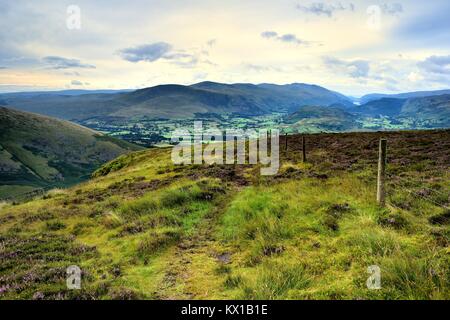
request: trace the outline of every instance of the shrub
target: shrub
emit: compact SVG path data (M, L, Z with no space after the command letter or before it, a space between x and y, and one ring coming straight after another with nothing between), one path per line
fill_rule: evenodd
M162 248L180 239L180 232L177 230L168 230L159 233L153 232L147 236L139 243L138 248L138 255L145 257L146 256L153 254Z
M345 240L347 244L354 247L362 254L369 257L372 256L388 256L394 253L399 251L401 247L395 236L391 232L374 229L372 230L362 229L357 231L351 235Z
M296 264L266 263L259 274L253 286L248 286L244 288L244 299L269 300L286 298L290 289L299 290L307 288L311 282L311 279L308 275L304 266Z
M398 257L383 262L382 285L390 291L390 298L401 299L438 299L443 297L439 295L445 295L446 286L448 285L450 271L449 266L449 261L441 260L431 260L426 258L420 259L412 259L408 257Z
M226 265L222 263L217 267L215 269L215 274L220 275L227 274L231 273L231 267Z
M401 229L405 228L408 224L407 220L404 216L399 213L389 214L390 213L386 213L381 215L377 218L377 223L384 227L391 227L395 229Z
M79 222L73 227L72 232L73 235L80 235L88 228L92 226L93 226L93 224L85 222Z
M158 202L152 198L145 197L140 199L123 204L118 210L121 216L125 218L125 219L129 219L152 213L158 210L159 206Z
M50 231L57 231L65 228L66 226L63 222L59 221L50 221L46 223L46 229Z
M140 295L136 292L130 289L126 288L119 288L117 289L112 289L110 293L109 294L112 300L136 300L140 298Z
M103 217L103 224L106 228L113 229L118 227L122 225L123 223L122 219L119 216L112 212L107 212Z
M429 218L429 221L431 224L438 225L450 224L450 210L448 210L441 214L435 215Z
M238 276L228 275L225 280L224 283L224 287L228 289L233 289L239 287L243 282L243 280L241 276L237 275Z
M194 201L209 201L213 200L218 193L223 193L225 192L224 188L223 188L211 180L202 180L193 185L186 186L179 188L166 191L161 197L161 205L164 207L171 208L181 206L189 202Z
M192 191L187 187L182 187L182 188L166 191L161 197L161 203L163 207L167 207L169 208L183 205L184 204L189 201Z

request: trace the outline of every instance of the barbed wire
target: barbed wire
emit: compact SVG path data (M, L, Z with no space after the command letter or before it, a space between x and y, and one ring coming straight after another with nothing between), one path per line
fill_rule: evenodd
M448 194L444 194L443 192L436 190L430 188L422 185L420 187L423 189L425 189L430 191L448 198L450 198L450 193ZM413 183L413 181L407 179L399 176L389 175L387 176L390 178L398 179L403 181L405 181L403 182L410 184L408 183ZM390 183L394 183L396 182L390 181ZM424 183L423 179L422 182L423 183Z
M388 175L390 174L386 175L390 178L396 178L401 181L389 181L389 183L394 185L394 187L397 186L401 187L402 189L410 194L420 198L421 199L442 208L446 209L450 209L450 207L445 204L438 202L430 197L420 193L405 186L405 182L409 184L414 182L398 176ZM424 186L420 186L421 189L425 189L435 193L435 194L443 196L449 199L450 199L450 195L447 195L443 193ZM394 205L398 210L399 208Z
M431 198L423 195L413 190L405 188L403 188L403 190L424 200L434 204L438 206L446 209L450 209L450 207L449 207L445 204L438 202Z

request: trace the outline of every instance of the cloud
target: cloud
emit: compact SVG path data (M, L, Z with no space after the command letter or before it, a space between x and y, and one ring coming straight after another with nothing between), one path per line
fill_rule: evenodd
M93 65L83 63L79 60L75 59L69 59L61 57L55 56L48 56L41 59L52 69L65 69L78 68L93 69L97 68Z
M253 72L259 73L276 72L282 72L281 68L272 66L261 65L249 63L246 63L242 65L247 70Z
M278 36L278 33L273 31L264 31L266 32L262 32L261 35L264 38L271 39L269 38L274 38Z
M262 37L266 39L274 39L283 42L287 43L291 43L299 45L307 45L311 42L300 39L295 35L293 34L288 34L278 35L278 33L274 31L266 31L261 33L261 37Z
M78 72L74 71L70 72L64 72L64 75L69 76L78 76L82 75Z
M299 4L296 6L298 10L302 10L301 11L319 16L323 15L331 18L334 14L335 12L340 11L350 10L351 11L355 11L355 6L352 2L347 6L344 5L340 2L334 3L336 4L331 4L323 2L315 2L313 3L312 3L308 6L306 6Z
M431 56L417 64L420 69L427 73L441 75L450 75L450 55L446 55L448 56Z
M323 61L326 67L329 69L339 73L343 73L353 78L369 78L370 64L367 60L357 60L347 61L332 57L327 56L322 58Z
M81 81L77 80L72 80L71 83L71 85L78 86L82 86L83 84Z
M139 46L122 49L117 52L124 60L135 63L141 61L153 62L157 60L162 58L172 50L172 46L165 42L156 42L158 43L139 45Z
M278 38L280 41L284 42L300 44L306 43L303 40L299 39L293 34L284 34Z
M414 82L418 82L424 80L424 78L420 73L414 72L410 72L407 78L408 78L409 81Z
M164 42L156 42L158 43L140 45L135 47L122 49L117 52L123 59L134 63L142 61L150 62L154 62L158 60L165 60L175 65L185 68L192 68L196 66L200 63L211 65L216 65L203 57L208 56L208 51L204 50L196 50L192 53L181 50L175 50L172 45ZM209 46L213 46L215 44L215 40L211 40L207 42Z
M379 6L384 14L396 16L403 12L403 8L402 4L398 3L394 3L390 4L385 3Z
M5 69L7 69L7 67L1 66L0 65L0 70Z
M181 52L182 53L174 53L164 56L164 59L170 60L172 64L178 65L178 66L187 68L191 68L195 66L199 63L199 57L195 55L190 54Z
M419 48L429 47L439 49L441 50L450 48L450 42L448 42L450 26L450 20L448 17L448 13L450 10L450 2L447 0L443 1L433 0L433 4L424 2L424 7L422 10L410 11L404 14L390 34L394 41L402 43L403 47L408 46L419 46Z

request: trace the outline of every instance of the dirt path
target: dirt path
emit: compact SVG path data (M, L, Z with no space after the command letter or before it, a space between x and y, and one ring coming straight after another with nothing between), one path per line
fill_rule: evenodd
M167 265L164 277L157 289L156 295L158 299L168 300L177 299L202 299L202 294L197 289L202 289L197 280L202 280L209 284L214 283L210 281L204 281L209 277L213 277L212 271L208 274L203 273L198 269L202 267L197 265L195 260L208 261L211 263L218 262L221 258L216 249L221 246L214 236L218 223L235 193L235 191L230 191L225 195L220 197L214 201L215 208L204 217L199 223L194 234L185 236L181 240L177 245L170 249L170 255L172 256Z

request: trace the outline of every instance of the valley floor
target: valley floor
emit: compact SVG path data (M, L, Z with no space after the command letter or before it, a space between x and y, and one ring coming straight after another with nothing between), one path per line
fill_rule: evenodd
M220 165L175 166L170 161L170 149L153 149L120 157L98 170L90 181L66 190L54 190L42 197L20 205L0 204L0 297L6 299L337 299L450 299L450 171L450 130L435 131L372 133L320 134L306 136L308 163L301 162L301 136L288 136L288 150L284 150L284 140L280 141L282 159L280 171L275 176L261 177L258 166ZM378 143L381 136L388 138L388 199L386 208L379 207L375 202ZM68 290L66 286L66 267L78 264L82 271L82 290ZM367 288L368 266L380 267L381 289L375 290Z

